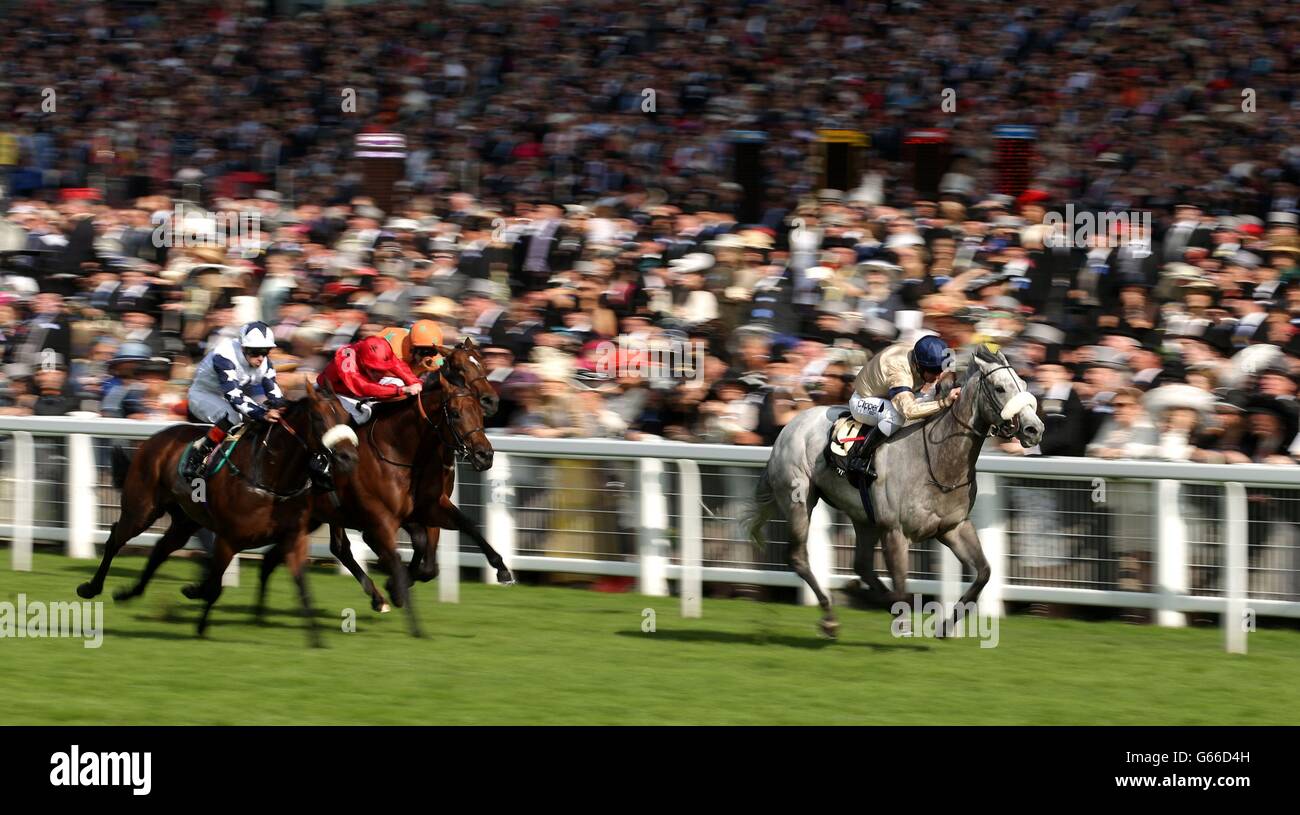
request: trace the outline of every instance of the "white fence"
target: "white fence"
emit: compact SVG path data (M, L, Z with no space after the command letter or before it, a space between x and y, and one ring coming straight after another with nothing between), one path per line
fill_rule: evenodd
M979 603L985 613L1002 614L1006 603L1068 604L1149 611L1162 626L1184 625L1188 614L1221 614L1229 650L1244 650L1244 619L1256 616L1300 617L1300 468L986 456L980 459L975 520L994 574ZM769 524L769 549L757 552L748 542L737 520L769 449L680 443L530 438L494 435L495 466L481 475L462 465L455 497L515 571L632 578L645 595L667 596L676 589L684 616L699 616L704 584L787 588L811 603L810 592L785 564L784 521ZM70 557L93 558L117 515L119 498L109 479L109 445L147 437L167 425L102 418L0 417L0 525L0 536L11 541L12 567L29 570L33 540L63 542ZM811 566L823 584L837 589L852 579L853 529L838 513L821 504L814 515L809 544ZM908 589L954 601L969 578L946 548L927 540L912 548ZM439 550L441 599L454 602L461 568L480 569L488 582L494 574L472 544L445 530ZM314 541L313 555L327 555L323 529ZM363 545L353 547L359 557L370 555Z

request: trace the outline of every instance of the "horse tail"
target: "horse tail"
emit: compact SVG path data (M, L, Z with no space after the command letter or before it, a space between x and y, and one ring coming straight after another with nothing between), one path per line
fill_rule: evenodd
M767 467L764 467L757 484L753 500L746 503L740 513L740 520L748 538L757 550L761 552L766 548L767 542L763 534L764 525L774 516L774 498Z
M113 485L119 490L124 488L130 465L134 456L134 450L119 442L112 445L110 449L111 477Z

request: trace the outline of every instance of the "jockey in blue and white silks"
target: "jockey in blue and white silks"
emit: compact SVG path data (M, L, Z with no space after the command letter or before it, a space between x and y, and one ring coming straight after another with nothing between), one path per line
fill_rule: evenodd
M189 411L192 420L215 425L211 431L195 443L196 454L190 457L185 476L191 478L197 475L208 455L233 427L248 419L277 422L280 417L279 408L286 402L277 383L269 352L276 344L270 328L263 322L251 322L241 328L238 339L228 338L221 341L203 359L197 367L188 393Z
M938 336L928 335L917 340L914 346L908 343L896 343L873 357L858 373L849 406L854 419L872 428L866 440L846 462L848 471L864 474L868 480L875 477L870 466L871 454L880 443L908 421L928 416L955 402L960 394L960 388L954 388L942 401L920 401L917 397L919 392L937 380L943 372L950 354L947 344Z

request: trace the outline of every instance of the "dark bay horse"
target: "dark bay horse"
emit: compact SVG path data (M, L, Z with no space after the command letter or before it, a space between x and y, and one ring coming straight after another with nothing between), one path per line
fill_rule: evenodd
M412 580L427 582L437 577L439 572L436 554L441 528L466 532L498 571L497 578L501 584L514 583L513 575L499 562L500 558L479 532L457 507L451 503L451 494L455 485L456 472L454 467L446 472L443 481L443 493L438 499L435 525L427 526L411 521L403 525L412 540L413 554L409 569ZM466 338L455 347L439 349L446 361L445 374L453 384L465 387L477 396L486 418L494 415L499 406L499 398L489 381L483 358L472 338ZM426 508L432 504L424 502Z
M279 424L257 422L247 425L225 464L213 473L188 483L179 476L179 462L194 440L206 431L199 425L178 425L164 429L142 443L132 457L122 485L121 516L111 529L100 566L93 578L76 589L83 599L100 595L112 560L126 543L140 534L165 513L172 517L169 527L154 546L136 586L115 592L115 600L126 600L141 595L160 564L203 526L216 533L216 544L203 581L183 588L186 597L206 600L198 625L199 636L205 633L211 609L221 593L221 577L235 553L271 544L293 572L312 645L320 644L306 579L307 552L314 498L308 464L313 457L326 457L337 477L346 478L359 462L358 440L346 411L327 387L318 391L309 384L306 396L289 404Z
M906 588L909 545L937 537L975 577L960 603L975 602L991 573L969 514L976 498L976 463L985 438L992 432L1030 447L1041 441L1044 424L1036 415L1036 401L1004 356L981 346L974 354L965 373L958 402L926 420L910 424L882 443L874 456L878 476L869 489L875 513L874 522L865 510L859 491L829 466L824 455L830 430L841 409L824 407L802 411L781 431L757 486L756 500L745 522L752 541L762 546L764 524L779 511L790 522L790 565L815 593L822 611L821 632L832 638L839 627L829 597L818 584L809 567L806 546L811 514L819 498L850 516L856 537L854 569L875 599L883 597L888 603L910 602ZM889 591L873 572L874 547L881 541L892 581Z
M344 528L360 529L367 544L377 554L382 568L391 575L387 586L395 605L406 608L411 632L418 637L421 629L409 599L410 578L397 553L396 536L398 528L450 522L473 537L507 583L513 579L500 556L477 531L471 520L445 498L447 478L453 478L456 458L464 455L479 472L490 468L493 452L484 432L480 398L466 387L454 385L442 372L425 378L425 390L416 398L372 405L372 418L361 428L359 464L351 475L336 479L335 493L315 499L313 524L331 524L331 552L347 567L371 598L372 609L384 610L385 598L354 558ZM274 551L263 559L257 609L261 613L267 582L279 561Z

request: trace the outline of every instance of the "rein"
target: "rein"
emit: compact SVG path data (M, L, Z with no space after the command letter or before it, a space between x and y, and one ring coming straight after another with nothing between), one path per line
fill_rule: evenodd
M981 444L983 439L992 434L1008 440L1015 433L1015 424L1008 420L995 425L990 425L988 429L982 432L958 417L955 411L956 403L935 414L936 418L946 412L950 414L954 422L964 429L963 435L970 434L977 444ZM939 481L935 475L931 459L929 431L935 420L930 420L923 425L920 432L923 440L923 450L930 482L939 488L941 492L947 493L972 483L974 479L970 477L960 483L946 485ZM988 375L1003 370L1015 370L1009 365L1002 365L989 371L979 370L977 374L977 380L980 393L990 400L994 401L989 390Z
M416 396L416 402L418 411L422 419L430 426L437 430L446 430L450 433L457 455L463 454L465 449L465 443L464 439L454 426L450 417L450 404L453 394L449 393L442 403L441 412L444 421L441 425L431 417L425 407L422 396ZM413 468L416 462L407 463L391 460L385 456L380 445L376 441L374 437L374 429L379 420L368 422L367 436L369 442L377 457L384 463L403 468ZM457 389L454 395L469 394L468 390Z
M253 452L251 472L246 476L232 460L228 462L232 473L244 480L250 489L269 495L279 501L289 500L305 494L313 485L310 475L306 476L302 486L289 492L281 492L271 487L261 483L263 457L256 448ZM276 425L282 426L290 435L311 456L311 449L299 433L285 422L269 423L262 433L261 446L266 448L272 428Z

